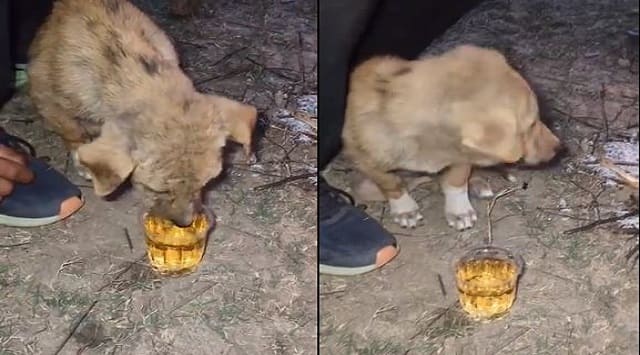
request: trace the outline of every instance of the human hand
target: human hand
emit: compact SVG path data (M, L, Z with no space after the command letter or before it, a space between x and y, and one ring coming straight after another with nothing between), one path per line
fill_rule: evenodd
M8 196L13 190L15 183L28 183L32 181L34 177L33 172L27 168L27 158L10 148L4 146L0 146L0 200L4 197Z

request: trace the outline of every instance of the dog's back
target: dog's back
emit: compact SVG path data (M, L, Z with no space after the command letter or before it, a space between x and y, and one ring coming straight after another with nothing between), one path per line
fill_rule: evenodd
M60 110L76 117L92 136L99 134L99 127L104 120L135 108L140 102L150 98L166 96L170 92L179 93L182 86L184 93L192 91L192 85L189 79L181 73L175 51L169 39L150 19L127 1L119 0L58 0L49 19L40 30L30 49L30 92L36 106L44 108L49 107L51 101L58 101ZM44 116L56 117L52 114Z
M527 95L519 95L529 87L507 63L503 55L493 50L464 45L453 49L441 55L410 61L392 57L379 57L367 60L352 72L343 136L346 155L356 160L366 156L374 157L383 169L404 169L437 172L448 165L466 160L461 147L460 127L471 122L481 122L494 107L503 107L517 111Z

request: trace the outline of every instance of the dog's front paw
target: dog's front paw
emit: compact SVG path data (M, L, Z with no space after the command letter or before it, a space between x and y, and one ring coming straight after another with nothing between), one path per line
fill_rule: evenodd
M477 220L477 215L473 207L469 206L469 209L448 209L444 212L449 226L456 229L461 231L467 229L471 228Z
M399 199L389 199L390 209L390 213L394 222L405 228L415 228L419 221L423 219L423 217L419 212L419 205L411 198L406 191Z
M471 177L468 182L469 188L469 194L474 197L480 199L489 199L493 197L494 193L492 188L488 181L480 177Z
M75 169L78 175L88 181L92 181L92 177L88 169L80 163L79 158L77 151L73 151L71 154L72 161Z
M89 171L85 168L80 166L81 167L76 167L76 171L78 175L88 181L92 181L92 177Z
M470 202L468 196L467 188L459 188L449 187L443 190L445 197L445 216L449 226L461 231L472 227L477 220L477 214Z
M417 211L413 211L415 212L411 212L396 214L392 214L393 221L399 225L404 228L415 228L419 221L423 220L423 216Z

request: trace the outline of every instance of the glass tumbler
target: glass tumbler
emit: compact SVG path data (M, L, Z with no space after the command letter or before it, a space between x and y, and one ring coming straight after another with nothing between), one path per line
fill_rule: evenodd
M459 300L463 310L472 318L479 320L493 319L502 316L510 310L515 300L517 291L517 283L523 267L523 260L505 249L491 246L486 246L473 249L460 258L455 265L456 278Z
M154 270L163 275L182 275L194 271L201 262L206 248L208 234L212 229L214 222L213 214L206 211L196 215L191 225L187 227L178 227L170 221L147 214L142 217L148 256L150 263Z

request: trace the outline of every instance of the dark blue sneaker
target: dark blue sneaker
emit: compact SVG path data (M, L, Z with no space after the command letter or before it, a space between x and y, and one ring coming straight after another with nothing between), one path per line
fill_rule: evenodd
M28 166L34 174L34 180L28 184L16 184L11 194L0 200L0 225L19 227L32 227L50 224L62 220L80 209L84 203L80 190L60 173L41 160L35 158L35 152L29 144L20 138L10 135L0 129L0 145L8 147L21 152L28 152L30 156Z
M356 275L368 272L383 266L397 255L399 250L395 238L390 234L374 219L355 206L350 195L327 184L325 180L320 176L318 186L319 240L319 269L321 274L342 275Z

